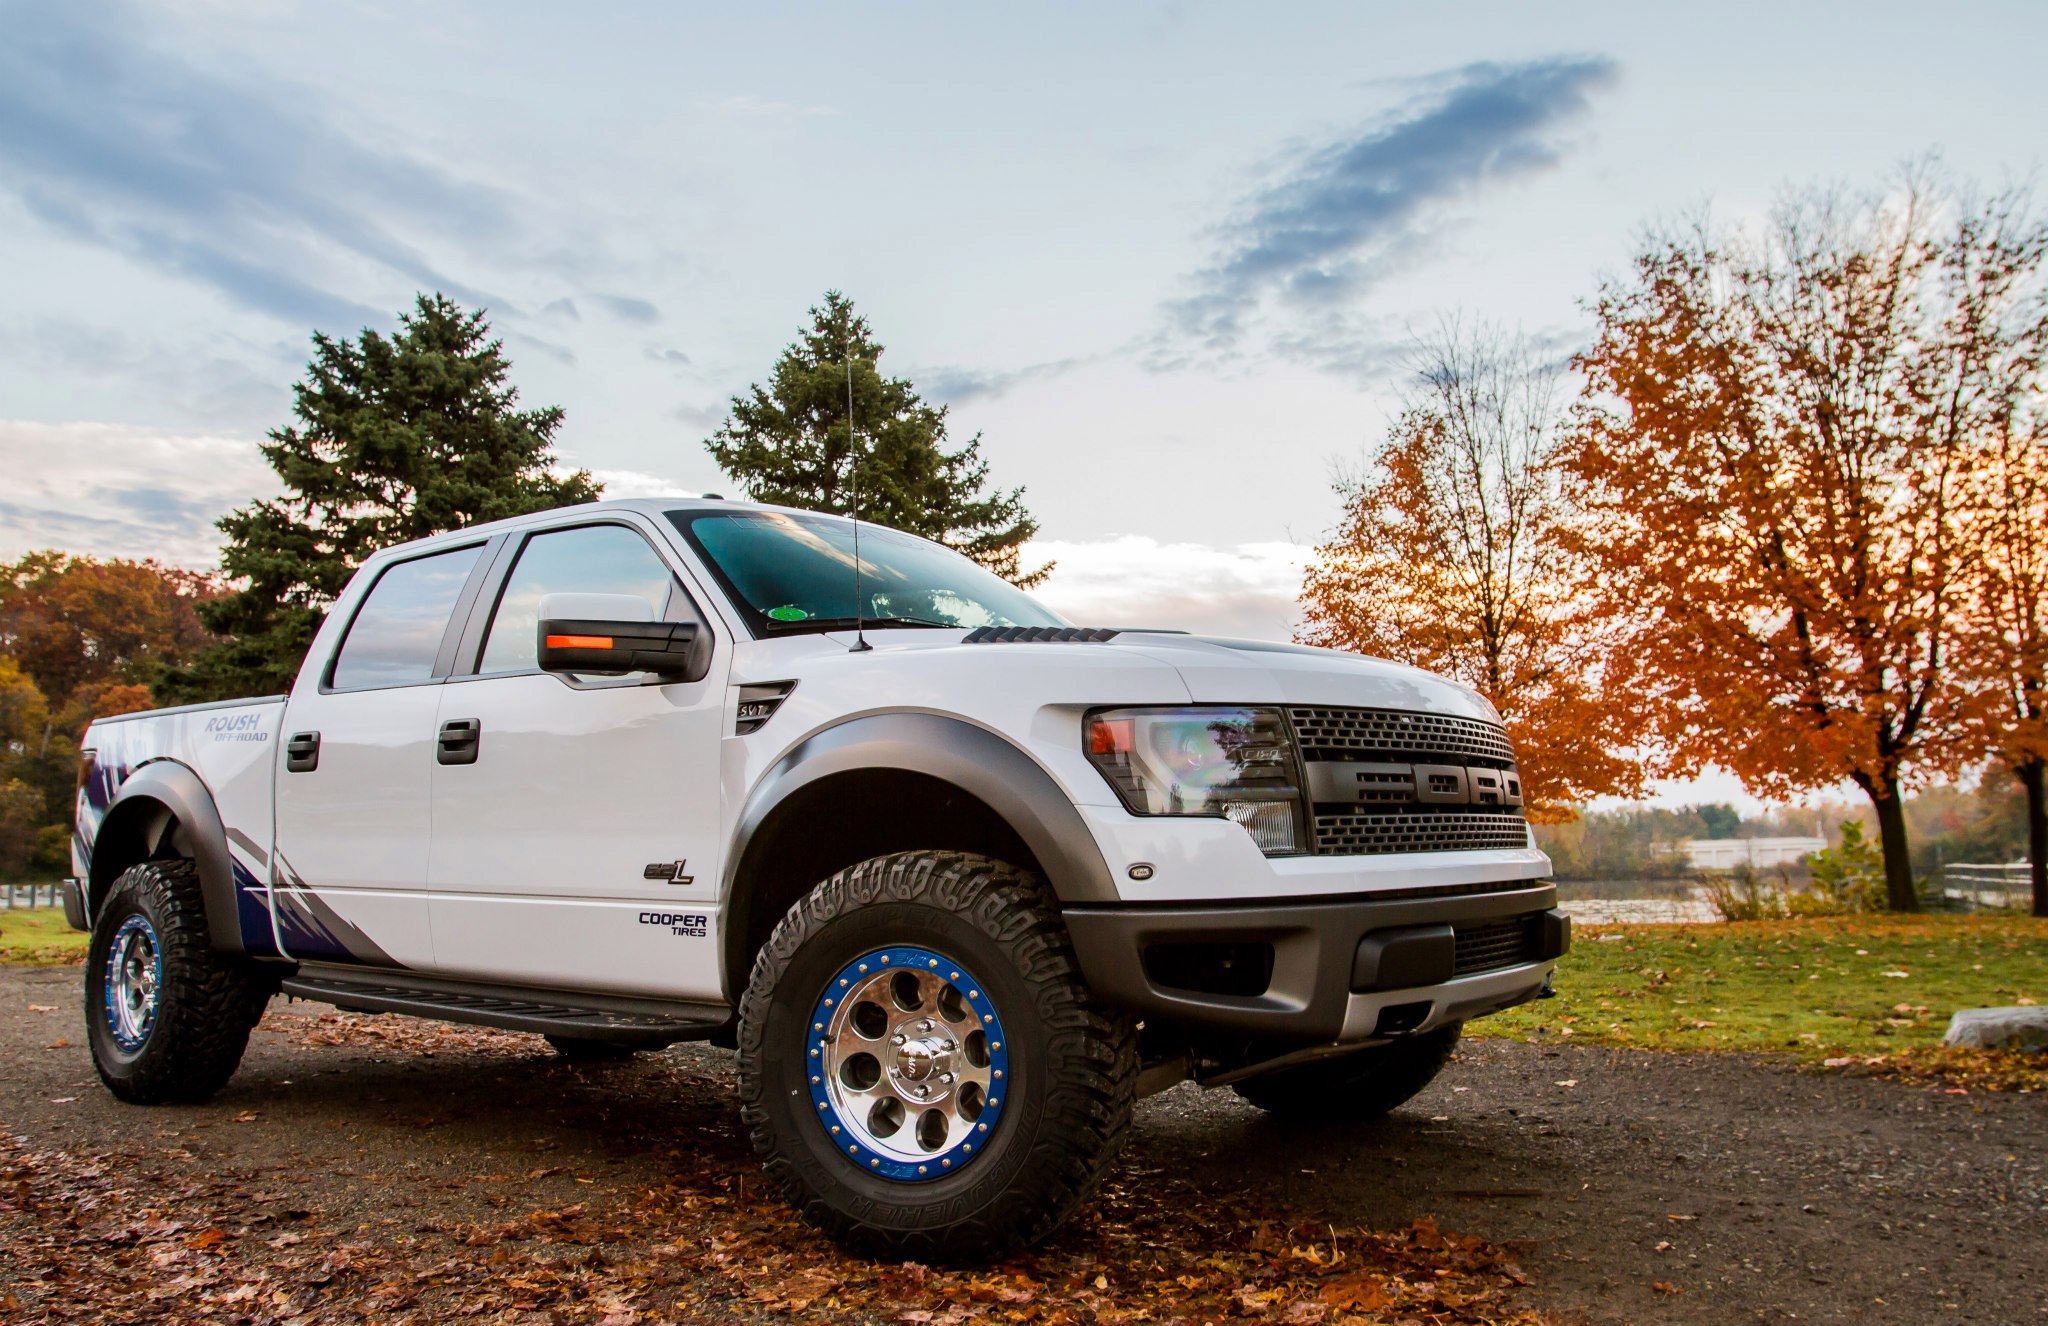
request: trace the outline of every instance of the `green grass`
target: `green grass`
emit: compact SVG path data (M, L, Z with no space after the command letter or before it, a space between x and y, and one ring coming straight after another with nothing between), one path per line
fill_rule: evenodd
M60 908L38 907L32 908L0 909L0 963L47 966L74 965L83 962L90 936L69 927Z
M1884 1056L1938 1046L1950 1015L1958 1009L2048 1001L2048 921L2011 915L1933 916L1858 916L1701 925L1580 927L1558 973L1559 998L1530 1004L1473 1024L1475 1034L1671 1050L1731 1050L1788 1053L1807 1059Z

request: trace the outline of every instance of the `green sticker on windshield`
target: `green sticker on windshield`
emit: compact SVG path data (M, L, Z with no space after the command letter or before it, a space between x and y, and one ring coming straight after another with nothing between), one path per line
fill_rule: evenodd
M780 606L767 611L766 616L774 620L786 622L796 622L808 619L811 615L807 610L794 606Z

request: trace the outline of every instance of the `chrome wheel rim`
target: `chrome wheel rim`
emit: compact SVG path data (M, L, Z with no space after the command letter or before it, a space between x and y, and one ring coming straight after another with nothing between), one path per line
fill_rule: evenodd
M997 1127L1010 1083L1008 1040L991 996L964 966L933 950L893 946L858 957L831 980L815 1006L807 1032L807 1068L814 1111L836 1151L858 1167L888 1179L905 1182L929 1181L956 1173L982 1153Z
M162 956L156 934L147 919L139 915L127 918L116 932L108 954L104 994L106 1019L114 1041L125 1051L137 1050L147 1039L157 1016L162 978Z

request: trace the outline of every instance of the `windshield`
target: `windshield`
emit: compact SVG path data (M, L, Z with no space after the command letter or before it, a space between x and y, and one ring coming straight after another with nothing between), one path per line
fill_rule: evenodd
M856 617L852 522L842 518L762 510L709 511L685 510L667 515L716 574L757 635L851 627ZM1068 623L1007 582L962 555L937 544L882 526L864 523L860 527L861 595L867 624L880 627L1062 626Z

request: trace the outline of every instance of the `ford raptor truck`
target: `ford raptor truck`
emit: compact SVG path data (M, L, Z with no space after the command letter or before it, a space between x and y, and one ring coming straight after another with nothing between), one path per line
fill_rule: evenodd
M1474 691L1409 667L1294 645L1073 625L953 550L884 527L773 506L683 499L610 501L497 522L394 547L368 558L327 614L289 694L97 720L83 741L68 919L92 935L83 988L91 1051L107 1089L133 1103L202 1100L226 1083L272 996L540 1033L567 1059L606 1059L698 1038L737 1048L741 1116L768 1171L811 1223L871 1254L955 1262L989 1258L1043 1236L1090 1196L1117 1152L1139 1097L1191 1078L1284 1117L1363 1121L1401 1105L1442 1070L1467 1020L1545 995L1570 931L1524 818L1515 754L1492 707Z

